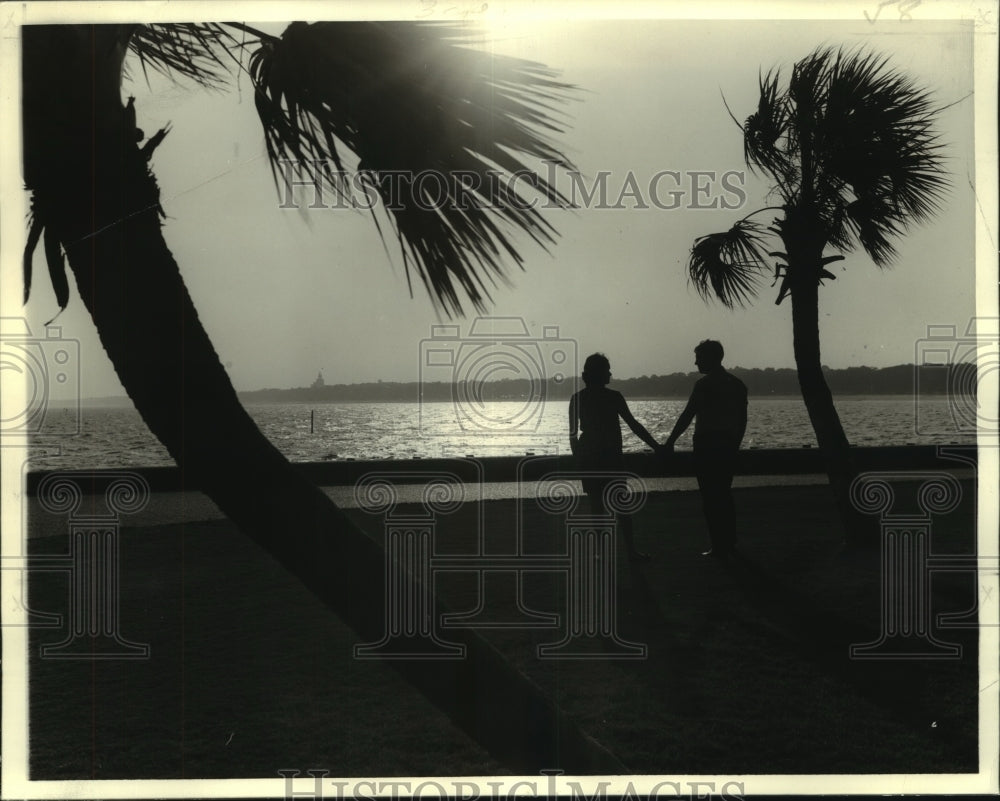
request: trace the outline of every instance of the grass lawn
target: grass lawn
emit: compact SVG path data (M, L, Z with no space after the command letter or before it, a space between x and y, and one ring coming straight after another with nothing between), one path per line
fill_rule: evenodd
M848 659L849 644L875 640L880 628L880 569L878 552L844 554L834 529L835 510L827 487L737 489L742 556L728 565L699 556L707 543L697 493L655 493L635 518L636 543L654 557L648 564L618 563L617 629L624 639L648 646L645 660L539 660L535 646L560 640L563 629L488 629L483 633L585 730L638 774L900 773L977 771L977 640L975 630L941 630L936 636L964 647L960 660L862 661ZM38 629L32 633L30 695L30 768L34 779L210 778L275 777L280 769L326 769L334 776L493 775L508 772L399 677L390 663L354 660L352 649L358 638L279 566L226 522L199 522L123 530L121 541L121 634L152 646L149 660L73 661L38 658L40 645L61 641L66 631ZM966 553L972 550L975 508L969 481L961 507L933 522L934 553ZM564 519L526 503L524 552L549 555L564 551ZM468 554L475 547L479 507L470 503L438 523L437 553ZM525 576L522 602L534 611L566 615L565 574L541 573ZM485 501L487 553L511 552L515 543L515 502ZM970 575L952 574L933 579L933 613L960 612L973 606L975 585ZM453 610L475 609L480 589L474 573L439 573L436 587ZM41 573L31 577L31 606L39 611L66 612L67 576ZM501 615L517 611L507 577L490 578L491 613ZM65 553L66 537L31 539L31 553ZM359 511L350 513L373 537L382 538L382 520Z

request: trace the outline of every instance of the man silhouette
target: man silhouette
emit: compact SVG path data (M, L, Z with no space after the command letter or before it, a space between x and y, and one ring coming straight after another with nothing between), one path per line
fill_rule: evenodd
M743 382L722 368L724 351L720 342L705 339L695 349L695 364L704 377L696 382L688 402L663 447L666 452L672 452L676 441L694 419L695 423L693 442L695 470L712 547L703 555L725 558L731 554L736 543L735 526L735 510L731 490L738 452L747 424L747 389Z

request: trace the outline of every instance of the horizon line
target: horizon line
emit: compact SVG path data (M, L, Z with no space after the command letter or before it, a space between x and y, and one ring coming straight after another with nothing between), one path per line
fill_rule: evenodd
M458 381L433 381L385 379L374 379L347 383L324 383L321 389L343 388L365 386L377 386L381 384L394 385L405 385L454 386L464 382ZM865 365L855 365L848 367L832 368L827 365L821 365L825 371L867 370L878 371L917 367L913 362L880 367L873 367ZM637 376L617 377L611 384L645 379L660 378L679 375L690 376L698 375L697 370L675 371L671 373L656 373ZM236 389L237 395L241 395L265 392L280 392L309 391L317 388L307 385L293 387L262 387L254 389ZM726 369L740 371L782 371L797 372L797 367L754 367L748 368L737 365ZM110 400L131 400L127 394L88 396L80 398L80 402ZM526 378L503 378L480 382L486 384L529 380ZM875 393L879 394L907 394L905 393ZM923 365L932 368L940 365Z

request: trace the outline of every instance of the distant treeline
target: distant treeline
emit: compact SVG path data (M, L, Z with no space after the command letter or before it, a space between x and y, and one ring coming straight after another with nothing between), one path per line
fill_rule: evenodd
M498 401L527 399L534 392L548 399L568 399L573 389L572 382L547 380L534 386L527 379L507 379L484 383L477 387L463 382L391 382L386 381L351 384L332 384L317 388L268 389L239 393L244 400L254 402L337 402L370 401L394 402L451 401L455 392L469 400ZM956 383L950 371L939 367L922 367L916 373L913 365L900 365L886 368L854 367L843 369L824 369L833 395L885 395L942 394L952 391L948 385ZM672 373L625 379L614 379L611 386L629 398L686 398L699 375L695 373ZM751 397L794 396L800 393L796 371L789 368L748 369L736 367L729 370L746 383ZM966 393L975 392L975 380L959 380L959 388Z

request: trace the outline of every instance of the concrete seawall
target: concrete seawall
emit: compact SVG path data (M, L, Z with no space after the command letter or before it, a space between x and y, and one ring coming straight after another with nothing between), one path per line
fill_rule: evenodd
M396 474L398 483L424 483L426 473L447 471L470 483L536 481L545 474L555 471L571 471L576 470L572 456L515 456L363 461L342 461L297 463L295 467L319 486L352 486L365 474L373 472L391 472ZM932 446L857 447L852 450L859 471L886 470L935 470L968 468L977 451L974 446ZM825 472L821 455L817 448L799 449L754 449L741 451L738 474L751 476L820 474ZM661 459L651 453L626 453L624 459L624 470L645 477L681 477L694 475L691 451L679 451L667 459ZM176 467L131 467L86 471L94 483L94 492L124 470L141 473L153 492L172 492L194 490L198 487L185 485L183 473ZM29 496L35 495L40 481L52 471L27 472L25 489ZM966 459L948 458L948 454L966 454Z

